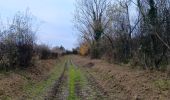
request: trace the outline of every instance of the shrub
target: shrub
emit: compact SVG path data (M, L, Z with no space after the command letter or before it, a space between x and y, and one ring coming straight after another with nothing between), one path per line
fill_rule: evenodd
M21 13L17 13L14 17L11 24L10 23L9 27L1 32L0 47L1 54L0 55L1 56L0 59L1 69L7 69L5 70L20 68L24 68L30 66L31 64L32 59L33 55L33 49L35 42L35 32L33 31L32 24L32 19L28 12L26 12L26 14Z
M38 46L38 51L37 49L40 60L41 59L46 59L50 58L51 54L51 50L50 49L47 45L43 44L42 44Z

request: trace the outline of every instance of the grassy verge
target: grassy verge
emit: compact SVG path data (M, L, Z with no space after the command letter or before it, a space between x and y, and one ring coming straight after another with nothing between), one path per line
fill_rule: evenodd
M32 82L34 81L29 80L28 84L24 86L24 91L28 94L26 98L31 99L37 99L39 100L44 99L43 94L44 96L50 86L52 86L59 77L63 71L64 67L64 60L62 61L55 66L55 67L49 75L47 79L39 82L37 83Z

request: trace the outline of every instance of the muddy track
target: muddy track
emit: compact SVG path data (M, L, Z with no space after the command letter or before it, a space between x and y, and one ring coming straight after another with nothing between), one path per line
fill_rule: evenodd
M107 99L107 93L91 74L86 70L74 64L75 63L71 61L73 60L67 60L67 62L65 62L64 69L61 75L57 81L56 81L54 85L48 93L47 97L44 99L47 100L81 100L109 100L111 99ZM74 93L70 92L70 79L73 79L74 83ZM73 70L74 74L74 76L70 76L70 70ZM75 96L75 98L74 99L72 98L70 99L70 96ZM77 81L77 75L80 76ZM79 79L80 77L80 81Z
M63 82L64 84L66 79L67 81L67 76L65 74L68 68L68 62L65 62L64 69L58 80L57 79L55 83L49 92L48 91L47 95L44 100L52 100L56 99L56 95L60 92L60 88L63 84Z
M83 91L87 93L85 94L88 95L88 97L83 94L78 84L77 85L76 87L78 88L75 90L79 91L77 93L81 98L81 100L89 100L89 96L91 96L92 98L90 99L97 100L113 100L109 98L109 94L108 93L97 81L90 72L89 72L85 69L81 67L79 67L72 62L72 64L73 64L79 69L83 72L84 72L84 75L88 82L86 89L87 87L87 89Z
M107 91L101 86L93 76L92 74L87 71L87 72L86 76L89 82L89 83L96 92L97 90L97 94L96 98L97 96L96 100L106 100L107 99L108 100L108 96L109 96Z

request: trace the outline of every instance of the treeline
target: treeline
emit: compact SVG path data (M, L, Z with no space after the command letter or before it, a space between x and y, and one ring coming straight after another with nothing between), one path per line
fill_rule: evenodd
M80 48L84 45L88 46L89 50L85 50L90 54L91 58L106 58L108 61L116 63L129 63L135 66L140 66L144 69L155 69L159 70L162 69L166 69L170 61L170 4L170 0L117 0L113 1L105 0L79 0L76 4L75 19L74 17L75 26L80 34L81 40L80 44Z
M7 26L6 23L4 26L6 26L5 28L1 28L0 35L0 70L7 70L5 71L16 69L24 69L28 67L35 66L34 63L35 65L36 60L41 59L48 59L57 58L65 49L63 47L61 48L57 47L52 49L48 46L44 44L40 45L39 46L36 42L36 27L33 19L34 19L30 13L31 12L25 11L27 12L18 12L13 18L11 22L8 22ZM58 53L57 49L60 50L60 53Z

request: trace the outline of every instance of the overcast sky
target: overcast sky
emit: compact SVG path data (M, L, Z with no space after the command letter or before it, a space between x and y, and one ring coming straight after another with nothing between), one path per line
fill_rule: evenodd
M72 21L74 9L74 0L0 0L0 13L1 19L7 18L8 19L15 15L16 12L21 11L25 11L28 7L29 9L29 11L37 18L40 23L41 21L40 28L37 34L39 44L40 43L45 43L51 46L58 46L63 45L65 48L70 49L74 47L76 43L77 37L77 35L73 32Z

